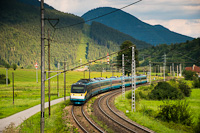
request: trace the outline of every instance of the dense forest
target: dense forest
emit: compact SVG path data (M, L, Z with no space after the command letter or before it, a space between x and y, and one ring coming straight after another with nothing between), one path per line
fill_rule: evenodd
M56 26L57 29L52 28L51 24L54 25L57 21L45 21L45 45L47 45L48 29L50 30L50 39L54 39L50 42L51 54L51 68L56 68L59 61L62 67L62 61L66 60L68 66L74 66L80 62L80 59L82 59L82 63L88 60L92 60L104 56L108 53L119 50L120 43L122 42L128 39L131 40L135 40L129 36L122 33L121 34L120 42L119 42L118 38L109 38L104 39L101 34L95 36L99 39L94 39L93 34L98 26L96 23L96 27L92 27L86 24L80 22L85 21L80 17L76 16L72 14L60 12L45 4L45 18L59 18L59 22ZM0 65L4 65L6 61L9 65L16 64L20 67L27 68L33 68L36 61L40 66L40 60L41 56L40 54L41 50L40 43L41 45L40 26L40 8L38 0L7 0L5 1L0 1L0 61ZM145 48L151 45L145 43L143 44L138 44L138 47ZM103 34L112 30L108 27L105 27ZM46 59L45 61L47 65L47 57L48 49L49 48L45 47L46 55L45 53ZM115 30L113 30L112 34L120 34ZM74 26L69 26L78 23L82 23ZM102 23L98 25L102 28Z
M125 40L129 40L130 41L136 45L137 45L139 49L146 47L150 47L151 45L145 42L137 40L128 35L127 35L112 28L110 28L100 23L96 22L92 22L91 26L91 30L90 34L92 38L100 44L105 45L109 48L110 48L110 44L114 43L117 44L121 45Z
M160 25L151 25L140 20L136 17L122 10L119 10L115 8L107 7L98 7L100 8L93 9L89 11L83 15L82 16L85 20L89 20L92 18L104 15L104 14L108 14L107 16L101 17L92 21L98 22L117 30L130 36L138 40L140 40L149 43L153 45L164 44L179 43L184 42L188 40L193 40L193 38L188 36L182 35L178 33L171 31L168 29ZM92 24L92 22L88 22L88 24ZM109 14L110 13L110 12L115 12L111 14ZM117 12L114 11L118 10L117 11Z
M194 64L200 66L200 38L198 38L191 41L187 41L184 43L175 44L167 45L165 44L156 46L152 46L152 47L140 50L139 51L139 59L141 62L140 66L144 66L148 65L150 60L152 61L150 62L158 62L163 63L159 65L163 65L164 58L164 54L166 54L166 58L167 66L171 65L172 62L174 62L177 64L182 64L185 66L190 66L190 67ZM154 65L156 65L155 63Z

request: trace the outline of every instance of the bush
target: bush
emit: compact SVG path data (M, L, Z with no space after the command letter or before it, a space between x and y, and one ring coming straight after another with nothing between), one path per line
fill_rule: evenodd
M161 120L169 122L172 121L176 123L179 123L190 126L190 125L194 124L192 122L192 117L189 106L188 102L184 101L177 101L174 103L167 101L168 102L164 102L164 104L160 106L160 110L157 116L157 118L161 119Z
M185 83L187 82L179 81L179 88L183 94L187 97L189 97L191 94L191 88Z
M14 70L18 69L17 68L17 65L16 64L12 64L13 71Z
M184 70L182 73L185 79L188 80L192 80L197 77L199 76L195 73L197 72Z
M154 88L149 94L149 98L154 100L158 100L171 99L180 99L184 98L184 97L183 93L176 88L170 85L169 83L165 82L158 82L158 83Z
M125 94L127 95L125 95L127 99L132 99L132 91L129 92ZM139 96L138 92L135 92L135 100L138 101L140 100L140 96Z
M3 74L1 74L0 77L0 84L6 84L6 76ZM10 84L10 79L8 79L8 84Z
M200 133L200 117L199 115L197 123L194 128L195 133Z
M194 79L193 83L193 87L196 88L200 88L200 78L195 78L197 79Z

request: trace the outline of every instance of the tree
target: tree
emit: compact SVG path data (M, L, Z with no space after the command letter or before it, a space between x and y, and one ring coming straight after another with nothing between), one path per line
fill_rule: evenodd
M186 80L193 80L199 76L197 75L196 72L188 70L184 70L182 73Z
M18 69L17 68L17 65L16 64L12 64L13 71L14 70Z
M9 69L10 67L10 66L7 62L5 65L5 68Z
M132 55L132 50L131 46L133 46L135 50L135 53L136 67L140 66L139 65L138 54L138 50L137 50L135 45L130 41L126 40L128 41L124 41L120 47L121 50L130 47L129 49L123 51L118 53L117 60L117 64L118 68L121 68L122 66L122 54L124 54L125 58L124 65L125 67L124 66L125 70L125 75L128 74L128 76L131 72Z

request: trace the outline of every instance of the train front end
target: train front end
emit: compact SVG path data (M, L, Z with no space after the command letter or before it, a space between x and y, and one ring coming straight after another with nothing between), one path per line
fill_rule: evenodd
M70 100L73 104L81 105L79 104L84 104L86 100L86 96L87 92L86 89L86 85L85 84L77 83L75 85L74 83L71 87Z

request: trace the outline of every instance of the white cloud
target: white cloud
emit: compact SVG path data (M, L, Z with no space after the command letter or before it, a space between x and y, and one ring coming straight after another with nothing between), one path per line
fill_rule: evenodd
M147 23L148 23L152 25L156 25L158 24L162 25L172 31L185 35L190 36L195 38L200 37L200 19L194 19L190 20L182 19L175 19L171 20L167 20L169 21L165 20L143 20Z

